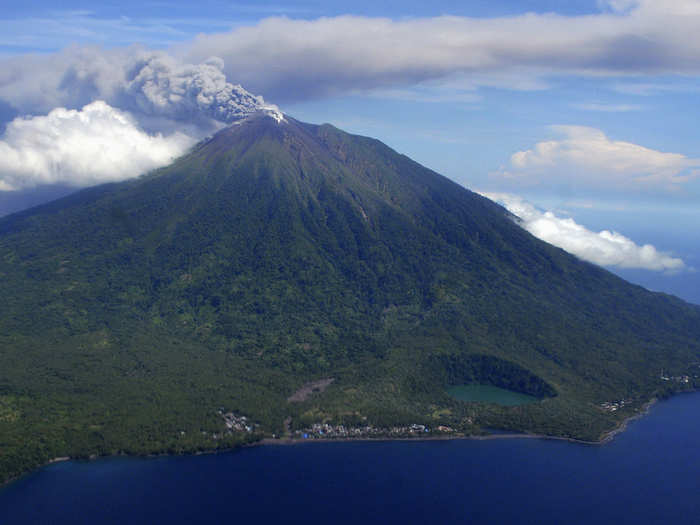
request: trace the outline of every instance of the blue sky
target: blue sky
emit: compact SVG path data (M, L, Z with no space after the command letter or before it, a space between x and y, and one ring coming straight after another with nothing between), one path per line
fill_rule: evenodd
M532 233L652 289L668 291L700 304L700 162L697 127L700 87L700 3L696 0L492 1L374 2L307 1L251 2L63 2L60 9L54 3L5 0L0 15L0 214L79 187L133 176L165 162L228 121L240 94L232 85L238 84L300 120L332 123L348 131L374 136L423 164L522 213L523 223ZM263 104L249 97L246 108ZM128 154L130 163L112 163Z

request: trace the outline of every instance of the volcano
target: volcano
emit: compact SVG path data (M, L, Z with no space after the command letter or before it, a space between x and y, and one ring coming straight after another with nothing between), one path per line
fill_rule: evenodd
M323 424L362 428L379 436L389 428L442 428L457 434L477 434L490 427L597 441L654 396L692 387L700 358L700 308L664 294L650 292L531 236L505 209L409 159L376 140L270 113L249 116L204 141L171 165L126 182L103 185L0 219L0 474L6 478L58 456L85 456L94 454L180 452L217 448ZM530 395L537 401L514 407L461 401L448 395L448 386L479 383Z

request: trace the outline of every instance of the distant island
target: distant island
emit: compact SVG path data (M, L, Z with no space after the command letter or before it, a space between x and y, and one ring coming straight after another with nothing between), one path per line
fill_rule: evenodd
M492 428L596 443L642 410L651 399L700 386L700 308L664 294L650 292L531 236L506 210L370 138L348 134L332 126L304 124L288 116L256 114L227 127L169 166L127 182L103 185L0 219L0 464L0 480L5 481L58 457L82 458L115 454L182 454L230 448L263 440L444 437L483 436Z

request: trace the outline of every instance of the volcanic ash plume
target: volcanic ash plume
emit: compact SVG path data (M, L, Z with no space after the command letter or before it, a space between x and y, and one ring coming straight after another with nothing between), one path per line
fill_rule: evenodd
M112 107L130 112L140 123L156 131L171 131L179 128L176 123L207 129L212 122L231 123L254 112L263 111L279 119L283 117L277 107L266 103L262 97L251 94L242 87L228 81L223 71L224 63L220 58L212 57L198 64L184 63L164 52L134 47L120 50L105 50L89 47L73 47L50 57L31 57L25 60L9 59L0 62L0 98L23 115L45 115L55 108L79 109L97 100L103 100Z
M198 65L180 64L165 54L147 56L137 61L127 74L124 92L132 100L140 112L151 115L160 115L179 120L191 120L204 115L220 122L230 123L258 111L267 111L271 113L280 113L276 107L265 103L263 97L253 95L240 86L229 83L223 72L224 63L221 59L213 57Z

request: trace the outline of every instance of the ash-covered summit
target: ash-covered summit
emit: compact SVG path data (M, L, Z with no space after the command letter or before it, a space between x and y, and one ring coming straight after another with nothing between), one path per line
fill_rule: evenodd
M596 440L654 395L692 385L700 355L700 310L673 297L646 291L537 239L515 224L503 208L401 155L377 140L258 112L217 133L171 165L134 180L87 189L63 199L0 219L0 432L3 442L0 464L5 477L56 456L198 450L310 428L356 428L379 435L394 428L450 429L443 432L471 434L493 427ZM536 397L535 403L513 407L460 401L447 394L448 387L463 384L493 385Z

